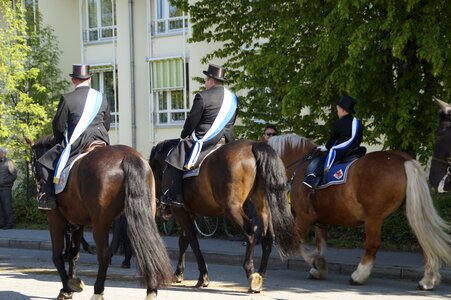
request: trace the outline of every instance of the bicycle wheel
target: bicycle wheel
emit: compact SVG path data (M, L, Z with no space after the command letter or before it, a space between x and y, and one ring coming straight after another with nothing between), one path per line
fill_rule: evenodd
M196 229L201 235L205 237L209 237L213 236L216 232L218 227L218 223L219 223L218 217L211 217L199 216L194 220L194 224Z

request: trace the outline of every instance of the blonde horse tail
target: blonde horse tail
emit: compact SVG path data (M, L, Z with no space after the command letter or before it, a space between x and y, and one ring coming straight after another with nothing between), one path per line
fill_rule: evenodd
M427 185L426 176L421 165L415 160L408 160L404 164L407 177L406 198L406 212L407 218L411 227L414 232L423 251L425 259L425 271L423 279L419 283L421 289L431 289L440 283L439 269L441 261L450 266L451 266L451 237L449 233L451 230L451 225L443 220L438 214L434 207L428 184Z

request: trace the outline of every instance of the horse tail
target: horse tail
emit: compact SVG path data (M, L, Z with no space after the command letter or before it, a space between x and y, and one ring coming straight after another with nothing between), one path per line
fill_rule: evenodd
M285 168L282 161L274 150L270 146L265 143L254 143L252 149L256 160L257 168L257 179L263 184L267 201L269 205L272 231L280 257L285 258L299 249L300 244L296 229L294 218L289 208L286 185L287 181Z
M440 260L451 266L451 236L447 233L451 231L451 226L440 217L434 207L429 188L426 180L426 176L420 164L415 160L408 160L404 164L407 177L406 198L406 214L410 225L413 230L424 253L426 265L433 270L438 270L440 265Z
M164 244L159 234L152 210L152 205L151 201L154 197L148 183L148 176L151 170L147 162L138 156L130 154L126 154L122 163L122 168L124 172L125 184L125 198L124 209L127 220L129 237L136 257L138 270L144 281L149 286L155 288L168 284L172 281L173 274L170 260Z

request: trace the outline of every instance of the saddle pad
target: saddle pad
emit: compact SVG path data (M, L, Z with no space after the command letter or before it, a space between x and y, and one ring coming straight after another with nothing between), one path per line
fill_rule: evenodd
M349 169L349 168L357 159L351 160L353 161L343 163L339 163L331 166L328 173L327 172L326 180L321 181L321 182L320 186L316 189L320 189L325 188L331 185L335 185L342 184L346 182Z
M55 194L58 194L62 192L65 188L70 172L71 169L74 163L89 153L87 152L85 153L83 153L77 156L71 164L66 166L63 170L60 176L58 183L56 183L54 184L55 190Z
M199 175L200 169L201 166L204 160L215 151L220 148L224 144L217 144L204 158L200 163L198 167L194 169L188 170L183 172L183 174L182 178L184 178L195 177Z

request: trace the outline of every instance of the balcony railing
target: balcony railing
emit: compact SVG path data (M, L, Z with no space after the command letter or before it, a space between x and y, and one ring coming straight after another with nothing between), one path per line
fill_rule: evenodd
M188 28L188 17L186 16L181 16L183 17L178 17L163 19L159 19L156 21L154 21L153 32L156 35L160 35L171 34L180 33L182 32L184 28Z
M91 28L83 32L83 39L85 43L87 43L103 41L111 40L113 37L117 35L117 30L116 26L105 26L103 27Z

